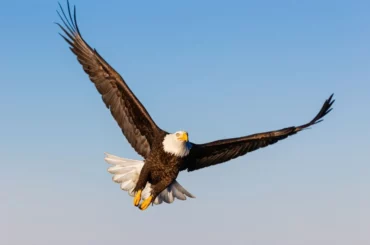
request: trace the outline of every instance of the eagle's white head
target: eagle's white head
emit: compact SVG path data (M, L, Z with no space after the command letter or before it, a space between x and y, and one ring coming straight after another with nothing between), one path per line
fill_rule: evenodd
M168 153L172 154L178 157L184 157L188 155L190 151L192 145L189 141L188 133L184 131L178 131L172 134L167 134L164 139L163 144L164 151Z

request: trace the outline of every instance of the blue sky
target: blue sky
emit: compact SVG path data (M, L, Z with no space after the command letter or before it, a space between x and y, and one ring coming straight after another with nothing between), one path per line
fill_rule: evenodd
M143 213L132 206L132 199L112 181L103 158L105 152L129 158L140 159L126 141L97 92L64 42L58 35L59 29L53 22L58 21L56 1L7 1L2 4L0 19L1 86L0 97L1 126L0 139L1 168L0 175L0 243L9 245L78 244L141 243L182 245L191 243L277 245L339 244L368 244L370 237L370 195L370 114L370 1L286 1L120 1L71 1L77 8L80 28L86 40L122 75L159 125L169 131L188 130L191 141L200 143L227 137L233 137L305 123L315 115L326 98L334 91L336 101L334 109L321 124L279 143L218 166L195 172L179 174L179 182L198 198L152 207Z

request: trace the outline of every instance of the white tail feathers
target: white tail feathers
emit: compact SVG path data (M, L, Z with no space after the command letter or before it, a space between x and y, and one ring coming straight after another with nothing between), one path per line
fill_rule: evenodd
M121 189L128 192L130 196L134 196L134 189L138 180L141 170L144 165L144 161L135 160L127 159L119 157L106 153L105 154L105 161L113 166L109 167L108 170L109 173L113 174L113 181L120 184ZM156 197L154 204L160 204L163 202L172 203L176 198L180 200L186 200L186 196L192 198L196 198L185 189L175 180L171 184ZM142 193L141 199L144 200L149 197L152 189L150 183L147 183Z

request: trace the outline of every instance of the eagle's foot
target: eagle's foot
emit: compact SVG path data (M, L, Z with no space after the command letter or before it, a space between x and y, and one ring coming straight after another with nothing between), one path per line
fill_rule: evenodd
M148 198L143 201L139 208L142 210L144 210L148 208L151 203L153 199L153 197L151 194Z
M133 204L136 206L138 206L140 202L141 198L141 195L142 191L140 190L138 191L137 191L134 197Z

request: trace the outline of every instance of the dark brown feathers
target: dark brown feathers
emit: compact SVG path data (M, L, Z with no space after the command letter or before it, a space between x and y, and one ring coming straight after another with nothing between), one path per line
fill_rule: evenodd
M58 24L65 34L61 36L69 43L71 49L101 95L104 102L129 142L136 151L146 159L151 155L155 156L156 151L162 154L163 150L162 144L163 138L166 133L157 126L144 107L128 87L122 77L100 56L96 50L91 48L83 39L79 30L76 19L76 9L73 7L73 13L67 0L68 10L67 14L60 5L61 13L58 13L64 25ZM163 155L159 156L155 163L161 171L158 175L164 174L164 170L171 171L177 176L178 170L182 170L187 169L191 171L222 163L263 147L273 144L285 138L322 121L324 116L332 110L331 107L334 102L332 94L325 102L317 115L309 122L300 126L294 127L289 127L279 130L255 134L243 137L220 140L204 144L193 144L189 154L186 158L179 159L181 166L175 164L170 166Z
M190 172L191 171L222 163L263 147L273 144L285 138L322 121L322 118L332 110L331 106L335 102L332 99L333 93L324 103L319 113L309 123L296 127L290 127L275 131L260 133L238 138L226 139L203 144L193 144L193 146L188 157L186 166L183 170L187 168Z
M61 13L58 13L64 25L57 23L63 31L65 35L60 35L69 43L72 52L76 55L79 62L83 67L84 71L89 75L91 81L94 83L104 102L129 142L136 151L145 158L149 155L154 139L156 135L163 132L154 122L144 107L132 92L126 84L123 78L99 55L97 51L89 46L82 37L77 24L76 11L75 6L73 9L73 15L68 1L68 10L67 15L59 3Z

